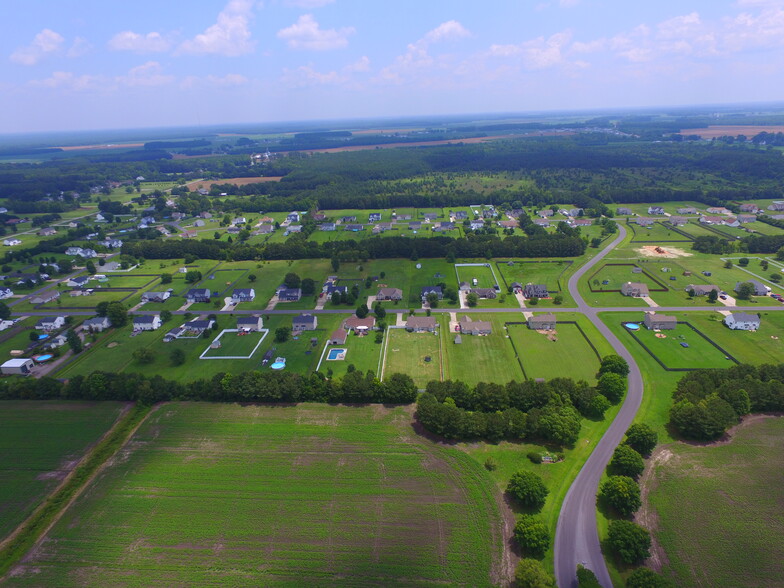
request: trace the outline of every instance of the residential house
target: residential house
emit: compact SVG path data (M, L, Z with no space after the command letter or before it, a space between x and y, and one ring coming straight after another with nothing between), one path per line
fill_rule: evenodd
M186 216L184 213L180 212L173 212L171 216L174 221L179 221L183 220Z
M252 302L255 298L255 289L251 288L240 288L238 289L234 289L231 299L232 299L232 303L236 304L242 302Z
M702 224L714 225L715 224L721 224L724 220L724 218L720 216L708 216L704 215L700 217L699 222Z
M92 258L97 258L98 254L95 250L87 248L83 248L81 253L80 256L87 259Z
M408 226L409 230L421 230L422 225L422 221L411 221L413 222L409 222Z
M227 233L236 235L240 233L241 229L240 227L236 226L231 226L227 228Z
M549 298L549 293L546 285L540 284L533 284L529 283L524 286L523 291L523 296L526 298Z
M118 249L122 247L123 243L121 239L112 238L108 238L98 244L111 249Z
M57 233L56 229L52 228L53 227L48 227L38 231L37 235L40 236L51 236L56 234Z
M64 346L67 342L66 336L62 333L57 335L46 340L44 347L45 350L52 350Z
M443 221L438 223L433 227L433 231L438 232L443 232L455 229L455 224L452 222L445 222Z
M760 209L756 204L750 203L744 203L739 206L739 210L742 212L756 214Z
M500 227L505 228L516 228L520 225L519 224L517 220L504 220L500 221L497 221L497 223Z
M348 294L348 287L344 285L338 285L335 283L329 283L331 284L325 285L325 289L322 290L327 298L330 298L336 293L343 295L344 294Z
M211 219L213 215L209 212L208 212L204 211L206 212L202 212L198 215L203 219Z
M729 214L732 212L731 211L724 207L708 207L705 211L709 214Z
M186 294L186 299L188 303L206 303L210 302L211 297L211 293L209 289L203 288L196 288L188 290Z
M353 215L351 216L343 216L340 221L344 224L349 223L354 223L357 221L357 217Z
M431 222L437 219L439 214L435 213L425 213L424 212L423 217L426 221L431 221Z
M0 214L6 214L8 213L8 209L4 207L0 207Z
M16 238L7 238L9 239L4 239L3 244L5 246L14 246L21 245L22 241Z
M291 223L296 223L300 222L301 218L300 213L295 211L290 213L289 213L285 219Z
M43 317L36 323L35 328L42 331L50 332L62 328L65 324L65 316L52 316L50 317Z
M461 334L482 335L490 335L492 332L492 325L490 321L472 320L469 316L465 316L459 320L459 326Z
M382 215L382 214L377 212L373 212L368 215L368 222L371 223L375 223L381 221Z
M188 333L189 336L201 336L206 330L210 329L215 325L215 321L211 319L195 319L182 324L183 333Z
M468 282L464 281L463 281L459 283L459 291L464 292L468 292L471 290L471 286Z
M110 328L110 322L108 317L94 317L86 320L82 325L82 328L90 332L101 332L106 329Z
M784 201L773 201L772 204L767 207L768 210L775 211L784 211Z
M323 222L325 221L327 217L325 214L321 213L314 213L312 216L313 221L316 222Z
M629 216L633 215L633 211L630 208L626 207L618 207L616 210L616 214L622 216Z
M339 328L332 332L328 341L328 345L341 345L345 344L347 337L347 332L344 328Z
M453 216L456 221L460 221L468 219L468 214L465 210L462 210L455 212Z
M331 222L327 223L323 223L318 227L322 231L335 231L336 229L336 224Z
M395 217L397 221L409 221L413 218L411 214L399 214Z
M735 312L726 316L723 321L725 325L734 330L744 330L751 331L759 329L761 322L760 315L741 312Z
M356 232L363 231L364 229L364 225L360 224L348 224L344 225L344 231Z
M142 302L151 302L160 303L170 298L171 294L171 291L150 291L142 294L141 299Z
M259 226L256 230L251 233L254 235L263 235L272 234L274 231L274 225L264 224Z
M438 299L439 300L443 299L443 292L441 286L426 286L421 288L421 299L423 303L427 302L427 296L430 294L436 294Z
M582 208L572 208L567 211L566 215L570 217L577 217L581 215L584 211Z
M238 217L236 217L233 219L231 224L235 225L244 225L248 222L247 221L246 217L242 216Z
M552 217L554 214L553 210L549 208L544 208L546 209L539 210L536 214L542 218L545 218Z
M469 292L475 294L478 298L483 299L496 299L497 295L496 291L492 288L472 288Z
M0 287L0 300L7 299L13 297L14 293L13 292L10 288L6 287Z
M183 238L190 239L195 238L199 235L198 234L195 230L192 230L182 231L181 236Z
M532 330L555 330L557 322L554 314L552 313L543 314L534 316L528 319L527 324L528 328Z
M311 314L301 314L292 319L292 330L296 332L309 331L316 330L318 321L316 316Z
M242 316L237 319L237 327L238 331L247 332L255 332L260 331L263 327L263 318L260 316Z
M402 290L397 288L380 288L377 293L376 298L377 301L397 301L402 300Z
M60 292L55 290L53 291L48 291L40 294L30 299L31 304L36 305L46 304L55 300L60 297Z
M523 291L523 287L521 283L517 282L512 282L510 286L511 290L512 288L512 293L516 294L520 293L520 295Z
M199 220L195 220L193 224L194 227L202 227L206 226L206 224L204 220L198 219Z
M375 318L370 315L364 318L360 318L353 316L345 320L341 326L347 331L353 331L357 334L363 334L368 332L375 327Z
M133 331L145 331L156 330L161 327L162 322L159 314L153 315L142 315L133 317Z
M589 218L588 219L580 218L574 218L568 222L573 227L590 226L593 224L593 220Z
M739 227L740 225L736 217L735 217L730 216L725 218L722 224L726 226L733 227Z
M740 214L736 217L738 222L738 223L743 224L754 222L757 220L757 216L754 214Z
M408 316L406 323L406 330L413 332L435 332L437 325L436 317L428 317Z
M717 285L690 284L686 286L685 291L690 294L693 290L694 296L707 296L711 292L715 290L717 293L721 291Z
M544 218L535 218L537 219L533 219L534 224L541 227L546 228L550 227L550 222L548 219Z
M621 287L621 292L624 296L637 297L645 297L649 296L649 292L647 284L641 283L625 282Z
M670 216L667 222L673 226L681 226L686 225L688 221L685 217L679 216Z
M757 296L767 296L771 289L771 288L756 280L751 279L744 282L737 282L734 288L735 292L739 292L739 288L742 283L751 283L754 289L753 295Z
M677 324L677 318L673 316L660 314L655 312L645 312L644 325L650 330L672 330L676 328Z
M277 290L276 293L279 302L291 302L300 300L302 295L300 288L288 288L282 284Z
M660 206L649 206L648 210L648 214L663 215L665 214L664 208Z
M67 281L67 285L71 287L81 287L85 286L88 282L90 278L89 276L80 276L76 277L72 277Z
M483 229L485 225L483 220L472 220L469 225L471 230L475 230L474 231Z
M498 214L494 208L490 207L483 210L482 211L482 217L485 219L491 219L495 218Z
M694 207L682 207L677 209L678 214L697 214L698 212L696 208Z
M637 225L646 227L651 226L656 222L655 219L650 218L646 217L637 217L634 221Z

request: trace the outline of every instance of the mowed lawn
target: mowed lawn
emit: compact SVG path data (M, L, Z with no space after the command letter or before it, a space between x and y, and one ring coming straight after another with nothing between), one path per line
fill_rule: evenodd
M223 332L219 338L220 347L216 348L211 347L212 341L218 338L217 334L212 338L208 340L203 340L207 350L203 357L238 357L247 358L251 357L256 347L262 339L270 334L265 330L260 332L240 333L242 332Z
M495 484L482 466L463 452L429 442L412 432L410 408L352 407L307 404L290 407L241 406L234 404L170 403L153 413L132 439L122 460L115 460L53 528L44 546L17 569L8 586L230 585L235 586L413 585L490 586L509 582L499 571L504 540Z
M632 243L640 242L647 243L660 243L664 244L672 242L678 242L691 243L693 239L691 239L673 230L673 227L664 221L659 221L648 227L644 227L640 226L635 223L627 223L627 230L633 234Z
M667 330L656 333L643 327L634 334L667 368L686 369L724 368L736 365L723 353L698 333L684 324L680 324L673 330ZM683 347L680 343L685 343L689 347ZM633 338L630 333L627 338Z
M491 321L493 331L491 335L483 336L462 335L460 344L454 344L456 333L449 333L447 328L441 328L442 342L445 359L445 378L462 381L469 385L474 385L479 382L505 383L514 380L519 381L523 379L523 375L514 353L513 347L509 342L504 324L508 317L488 313L471 316L475 320ZM464 317L464 313L459 313L457 317ZM515 314L514 319L519 320L520 316Z
M410 333L403 329L388 329L386 333L387 341L385 350L386 354L384 372L385 376L398 372L408 374L420 388L424 388L430 380L441 380L440 336L429 333ZM429 362L425 360L426 356L430 358Z
M663 572L678 586L779 586L784 575L784 518L781 513L784 496L782 473L784 469L784 418L768 418L748 424L736 432L729 444L710 447L699 447L678 443L663 447L649 484L649 502L656 514L658 528L655 533L665 552L668 563Z
M484 265L474 266L464 266L456 265L455 268L458 278L458 282L467 282L473 288L492 288L496 285L502 287L503 281L497 271L494 277L492 265L488 262L489 268ZM473 279L477 279L477 284L474 285ZM496 281L495 276L499 279Z
M520 357L525 373L528 379L543 378L547 380L557 377L567 377L594 383L596 374L599 368L600 360L576 325L558 322L556 326L556 341L552 341L545 335L529 329L526 325L509 325L508 332Z
M29 515L69 472L90 446L94 443L109 429L120 414L122 404L113 402L102 402L98 403L67 401L58 402L40 401L3 401L0 405L2 424L0 428L0 540L4 537Z
M331 345L325 354L319 370L322 374L327 374L330 369L333 377L342 377L347 371L351 364L358 370L365 372L369 370L379 375L380 358L383 351L383 343L375 343L376 333L372 331L369 335L359 336L350 333L344 345ZM347 349L345 360L326 360L330 349Z

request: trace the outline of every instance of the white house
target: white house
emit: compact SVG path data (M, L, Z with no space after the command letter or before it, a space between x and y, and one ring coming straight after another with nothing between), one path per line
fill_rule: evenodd
M156 330L162 325L160 315L156 314L154 315L147 315L137 316L133 318L133 330L137 331L142 330Z
M82 326L85 330L92 332L101 332L106 329L110 328L110 322L108 317L95 317L85 320Z
M255 290L252 288L240 288L234 290L231 297L232 303L236 304L242 302L249 302L255 300Z
M759 315L740 312L735 312L726 316L723 322L731 329L736 330L745 330L750 331L759 329L761 322L760 316Z
M4 288L0 287L0 300L9 298L13 296L13 291L9 288Z
M22 241L18 239L14 238L4 239L3 244L5 246L12 246L21 245Z
M36 324L35 328L41 330L48 331L52 331L62 327L65 325L65 316L56 316L54 317L44 317L39 320Z

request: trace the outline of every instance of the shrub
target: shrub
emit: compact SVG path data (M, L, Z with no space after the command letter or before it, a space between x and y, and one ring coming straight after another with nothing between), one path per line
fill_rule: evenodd
M542 462L542 457L540 453L531 451L527 455L528 458L532 463L537 464L541 464Z
M494 471L496 470L498 466L496 460L492 457L491 456L486 459L484 463L484 467L489 471Z

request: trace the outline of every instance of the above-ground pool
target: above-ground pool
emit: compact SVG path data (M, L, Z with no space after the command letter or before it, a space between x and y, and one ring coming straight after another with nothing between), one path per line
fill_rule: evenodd
M273 363L272 363L270 367L274 370L281 370L285 368L285 362L277 361Z
M635 323L626 323L624 326L630 330L631 330L635 331L640 329L640 325Z
M38 336L38 340L43 340L48 338L50 336L47 334L41 334L39 335Z
M347 350L343 348L334 348L329 350L327 357L327 360L335 361L336 360L344 360L346 355Z
M32 358L34 361L39 362L43 362L47 361L53 357L53 355L51 354L40 354L42 355L37 355Z

